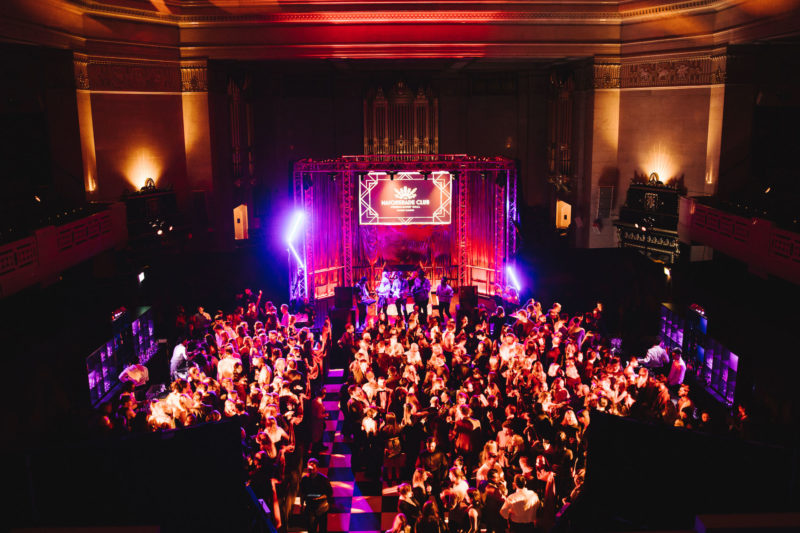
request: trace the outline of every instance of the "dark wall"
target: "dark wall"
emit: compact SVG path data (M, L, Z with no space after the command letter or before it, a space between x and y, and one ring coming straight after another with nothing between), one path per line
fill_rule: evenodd
M46 448L22 454L6 454L3 463L7 484L18 488L12 497L4 500L6 524L13 526L75 526L158 525L165 531L246 531L249 519L244 489L244 473L239 425L233 420L167 432L131 435L123 438Z
M731 46L729 52L725 94L718 194L723 198L730 199L755 194L766 187L785 184L784 190L796 190L796 172L791 172L793 155L785 150L797 136L796 118L800 109L800 44L775 42L756 45Z
M589 442L584 490L581 504L584 529L575 527L576 531L606 531L657 529L690 529L694 524L694 518L697 514L774 512L795 510L797 503L793 490L797 475L791 466L794 460L791 450L658 425L647 424L615 416L593 413L587 436Z
M520 199L531 205L544 203L544 169L546 118L545 72L535 65L507 65L460 64L438 61L409 63L387 62L335 62L315 61L304 63L260 63L248 67L253 79L256 169L259 179L264 181L264 208L273 213L282 207L280 196L289 191L289 178L292 162L304 158L321 159L363 153L363 97L369 89L381 85L386 91L397 81L404 81L413 89L420 85L432 88L439 99L439 152L487 156L506 156L520 161Z
M0 158L3 162L0 172L0 204L4 218L19 224L20 220L42 212L47 208L53 210L77 207L85 200L76 97L73 79L72 53L68 51L6 44L0 47ZM33 195L39 196L43 202L34 204Z

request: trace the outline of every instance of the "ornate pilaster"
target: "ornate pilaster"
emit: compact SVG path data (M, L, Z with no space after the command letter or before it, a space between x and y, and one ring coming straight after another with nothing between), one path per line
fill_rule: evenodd
M620 63L617 61L604 60L594 63L593 70L593 87L596 89L611 89L620 88Z
M73 57L75 88L79 90L89 90L90 88L88 66L89 68L89 58L85 55L75 53Z
M208 70L206 61L197 61L195 62L182 62L180 66L181 88L182 92L208 92Z

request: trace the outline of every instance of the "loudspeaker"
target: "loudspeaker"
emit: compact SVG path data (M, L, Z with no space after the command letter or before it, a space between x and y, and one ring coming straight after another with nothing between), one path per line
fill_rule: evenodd
M336 308L343 308L348 309L352 307L354 303L354 287L335 287L334 292L334 304Z
M476 307L478 303L477 290L477 286L473 285L468 286L461 286L459 289L459 305L464 308L472 308Z
M350 323L355 325L356 315L356 308L352 306L343 308L337 307L331 308L328 315L331 321L332 332L334 340L338 340L344 332L347 324Z

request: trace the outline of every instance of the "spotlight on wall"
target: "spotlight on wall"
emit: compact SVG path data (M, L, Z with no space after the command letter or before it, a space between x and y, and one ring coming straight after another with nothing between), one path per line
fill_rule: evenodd
M521 291L521 285L518 277L516 273L514 268L510 265L506 266L506 271L512 286L519 292Z

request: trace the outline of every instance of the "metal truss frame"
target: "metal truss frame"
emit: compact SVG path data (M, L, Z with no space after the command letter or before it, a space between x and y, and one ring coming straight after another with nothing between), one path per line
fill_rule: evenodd
M502 186L496 186L494 192L494 219L495 251L495 274L494 285L500 284L505 285L505 263L507 259L506 252L506 243L505 234L506 226L505 207L506 201L507 179ZM494 291L494 286L488 290Z
M470 285L469 250L468 211L468 183L469 177L467 172L463 172L459 175L458 184L458 212L457 216L458 228L458 252L459 256L458 271L459 287Z
M352 222L353 200L353 174L351 171L343 172L343 179L341 195L342 230L343 248L343 282L344 286L353 286L353 231Z
M510 262L511 258L515 256L517 248L517 230L516 225L519 221L518 204L518 183L516 166L507 170L506 201L505 211L506 231L506 261Z
M307 268L303 269L303 265L298 264L292 253L287 249L289 265L290 287L290 301L299 301L308 296L306 277ZM303 195L304 191L303 176L302 172L295 170L293 177L294 201L295 208L305 205ZM305 243L301 249L305 252ZM308 263L306 259L306 267L308 267Z
M313 251L315 222L313 216L314 194L313 177L309 188L304 188L304 202L303 204L306 215L304 247L304 262L306 267L304 275L305 279L306 291L305 295L311 300L316 299L315 284L315 267Z

